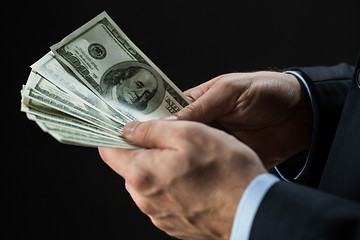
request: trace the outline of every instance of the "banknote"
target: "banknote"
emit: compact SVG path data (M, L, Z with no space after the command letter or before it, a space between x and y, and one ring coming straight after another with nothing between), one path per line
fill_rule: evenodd
M35 121L42 130L48 133L60 142L75 145L93 147L101 146L108 147L113 147L131 149L136 149L138 147L130 143L121 136L122 132L122 127L118 128L114 127L104 126L103 122L95 121L87 116L78 112L70 106L64 105L60 98L60 100L49 97L44 93L43 89L39 88L40 84L36 84L35 89L32 88L34 84L34 79L38 78L44 81L44 79L31 72L26 86L23 86L23 90L21 92L22 98L21 111L25 112L29 120ZM53 95L57 91L51 91ZM62 94L56 94L56 98Z
M32 70L48 80L59 88L79 101L85 102L90 105L95 109L110 118L120 123L125 124L129 121L134 120L126 117L120 113L116 111L111 107L104 101L103 101L88 88L84 85L75 77L62 66L55 58L54 54L51 52L49 52L35 63L31 66Z
M50 48L49 52L31 66L32 69L26 83L21 90L21 111L26 113L28 119L35 122L44 132L48 133L61 143L91 147L99 146L130 149L140 148L122 137L123 127L130 121L144 121L170 115L178 111L189 104L189 100L175 84L128 38L107 14L103 12Z
M103 12L66 37L60 42L52 46L51 49L57 58L64 64L71 69L76 76L88 87L117 110L127 116L132 116L141 121L162 117L175 113L188 104L189 100L163 72L139 49L135 45L121 30L113 20L104 12Z
M25 112L29 120L32 120L37 122L41 122L45 124L50 124L57 127L57 129L65 129L75 131L87 132L91 135L119 141L126 142L125 139L118 135L114 135L111 131L107 131L102 128L96 126L85 122L78 119L65 114L60 113L54 114L50 113L52 109L49 109L45 112L36 109L23 104L21 106L21 111ZM38 106L36 107L43 109L48 107L44 105L42 107Z
M116 122L109 118L103 115L98 111L85 103L80 102L68 95L60 89L55 86L40 76L32 72L31 71L27 84L23 93L24 101L25 104L36 108L36 105L32 105L32 102L39 102L50 107L62 112L66 113L72 116L82 119L83 121L91 123L97 126L103 127L105 129L112 131L117 134L121 134L124 125Z
M28 118L35 121L43 131L48 133L56 139L61 142L74 143L78 142L78 145L89 145L90 141L92 146L97 146L118 147L134 149L137 147L128 143L121 139L114 139L111 137L103 136L98 134L94 134L90 131L84 131L79 128L74 128L67 126L63 126L62 125L60 129L58 124L54 124L48 121L48 119L44 118L34 115L28 115Z

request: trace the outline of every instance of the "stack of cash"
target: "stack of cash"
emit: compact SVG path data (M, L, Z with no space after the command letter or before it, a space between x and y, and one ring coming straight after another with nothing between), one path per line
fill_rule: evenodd
M21 111L25 112L28 118L36 122L42 130L48 133L60 142L69 144L93 147L102 146L120 148L138 148L122 138L122 129L127 122L135 120L140 121L155 119L175 113L188 104L189 100L154 63L143 54L130 40L107 14L103 12L66 37L60 42L50 47L51 51L31 66L32 70L27 81L21 92Z

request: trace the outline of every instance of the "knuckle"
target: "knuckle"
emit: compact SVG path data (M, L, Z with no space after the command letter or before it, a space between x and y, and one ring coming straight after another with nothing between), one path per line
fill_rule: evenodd
M112 150L105 148L100 148L99 146L98 150L101 157L104 162L109 165L109 162L110 164L112 158L110 152L111 150L112 152Z
M203 110L202 103L199 101L195 101L182 110L182 114L181 112L180 117L183 120L201 120L201 118L203 115Z
M128 180L131 185L136 191L141 192L142 192L148 189L149 185L149 181L143 176L133 176L132 178Z
M194 149L199 149L198 143L203 144L204 144L203 138L202 140L201 128L202 124L200 123L191 122L187 122L180 126L182 127L177 129L175 135L174 135L177 139L179 146L181 146L183 151L184 156L182 157L186 158L190 156L187 155L192 153Z
M198 102L194 102L193 108L189 108L192 110L192 114L196 117L196 120L201 121L203 121L205 114L206 114L204 105L202 101L196 101Z
M151 187L153 181L152 180L152 175L148 172L140 168L135 166L132 170L130 170L128 174L127 179L128 184L130 184L133 189L139 192L144 192Z
M149 139L150 135L150 131L149 122L142 122L136 127L134 133L132 134L131 135L129 140L135 143L136 144L140 144L147 141Z
M155 213L156 212L155 209L149 200L144 198L141 198L136 201L136 204L138 207L143 213L147 215L151 215Z
M141 128L141 134L142 142L148 142L151 137L150 125L148 124L153 124L153 121L149 122L145 122L143 125L143 128Z
M190 141L195 132L196 130L193 125L197 124L198 123L190 122L182 122L180 126L179 124L179 127L173 129L172 134L172 136L180 141L189 141L190 138Z
M225 74L227 75L222 75L219 81L218 80L219 85L220 83L224 89L232 89L232 86L233 88L235 81L236 83L235 79L236 79L234 74Z
M152 223L159 229L164 230L162 231L168 232L172 230L173 228L170 227L169 224L166 223L166 221L164 221L164 219L151 218Z
M221 81L227 80L231 80L238 76L240 74L238 73L225 73L227 74L223 74L218 77L218 79L219 77L218 82Z

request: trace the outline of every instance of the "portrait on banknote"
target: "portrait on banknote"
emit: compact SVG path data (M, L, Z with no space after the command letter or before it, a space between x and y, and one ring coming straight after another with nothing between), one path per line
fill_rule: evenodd
M122 62L111 67L105 72L101 79L100 84L102 95L106 100L114 101L145 114L153 112L163 101L164 95L165 93L163 81L160 75L148 65L133 61L125 61L127 62Z

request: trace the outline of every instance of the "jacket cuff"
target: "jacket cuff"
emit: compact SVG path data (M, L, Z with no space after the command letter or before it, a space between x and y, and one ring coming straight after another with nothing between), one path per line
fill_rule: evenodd
M274 172L281 178L285 181L290 182L302 182L306 177L308 172L309 160L314 150L315 140L317 133L318 119L318 115L317 108L313 100L313 96L308 84L303 77L300 72L294 71L284 71L283 73L291 74L298 78L305 88L308 94L312 108L313 118L313 125L311 143L309 151L305 151L297 154L293 156L285 162L279 165L274 167Z

